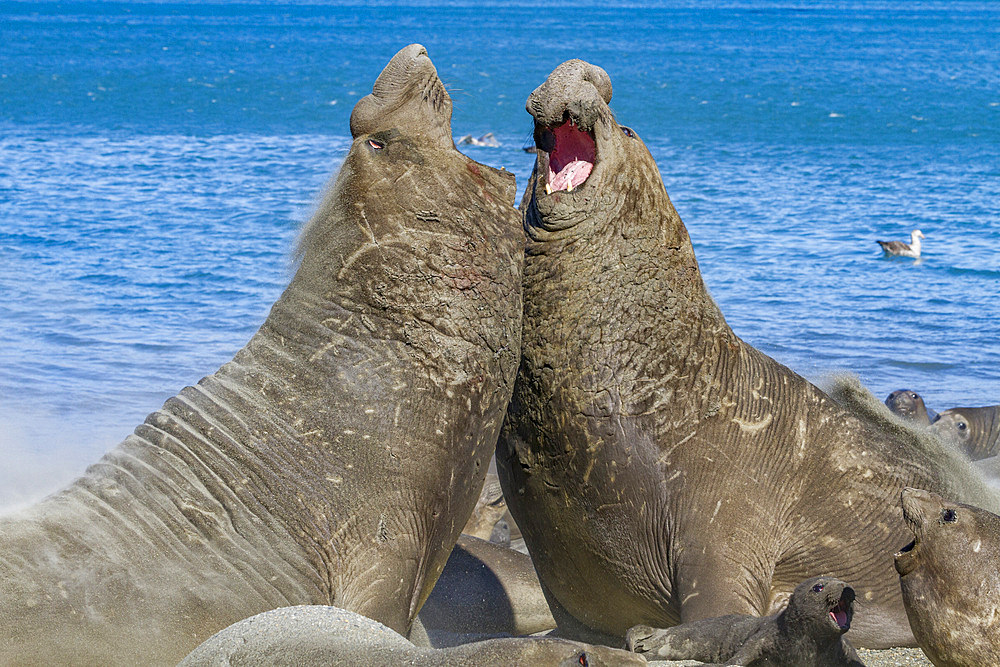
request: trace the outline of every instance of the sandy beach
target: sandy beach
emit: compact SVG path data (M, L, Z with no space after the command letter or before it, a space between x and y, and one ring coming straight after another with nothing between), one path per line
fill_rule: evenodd
M919 648L894 648L892 649L880 650L858 649L858 653L862 661L869 667L928 667L932 664ZM658 667L690 667L706 663L690 660L682 661L650 661L649 665L654 665Z

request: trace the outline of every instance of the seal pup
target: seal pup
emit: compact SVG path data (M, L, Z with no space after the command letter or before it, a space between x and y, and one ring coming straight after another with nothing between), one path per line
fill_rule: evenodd
M841 407L811 383L737 338L702 282L688 233L668 198L657 166L635 130L619 124L608 107L613 87L605 70L575 59L561 65L527 100L539 153L521 205L527 237L521 366L497 452L498 471L509 507L523 535L562 636L591 641L618 642L633 625L660 627L728 614L765 615L779 611L797 584L820 571L850 582L859 597L852 643L875 648L913 644L890 555L907 535L897 500L902 487L918 483L960 497L998 504L968 463L929 433L922 440L872 395L869 400L900 426L899 434L887 434Z
M895 414L905 419L909 419L920 425L930 425L931 420L922 397L914 391L907 389L899 389L890 393L885 400L886 406Z
M219 665L310 667L325 667L329 665L412 665L430 667L462 667L480 664L521 666L585 667L647 664L642 657L623 650L549 638L513 638L488 640L445 649L420 648L389 628L361 615L331 606L295 606L273 610L246 619L215 634L195 649L179 664L183 667L214 667Z
M397 52L353 111L350 122L353 144L328 195L301 235L298 270L258 331L229 364L173 397L70 487L0 523L0 641L5 659L14 663L174 663L215 631L261 611L298 603L337 604L405 633L432 588L476 502L511 391L519 351L520 273L523 251L513 176L470 160L455 149L450 126L451 101L423 47L415 43Z
M901 492L901 501L904 518L915 539L895 554L894 560L909 621L918 645L935 665L1000 665L1000 516L974 506L948 501L936 494L908 487Z
M900 241L876 241L882 249L885 256L897 256L919 258L921 254L921 239L926 238L920 229L916 229L911 232L910 244Z
M626 635L626 648L656 660L693 660L730 665L768 665L798 667L802 665L825 666L863 666L856 652L844 635L849 630L854 611L855 592L845 582L829 577L814 577L801 583L795 588L786 608L777 614L765 617L734 615L699 620L662 630L641 626L632 627Z
M974 461L1000 455L1000 405L979 407L957 407L942 411L931 425L932 430L947 442L958 447Z

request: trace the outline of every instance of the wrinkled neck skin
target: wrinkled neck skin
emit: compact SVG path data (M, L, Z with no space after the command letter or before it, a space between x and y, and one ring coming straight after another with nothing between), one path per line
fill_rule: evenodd
M612 117L604 117L594 129L603 150L587 184L572 192L560 191L545 195L539 174L547 165L540 158L522 201L526 235L524 350L526 367L537 370L547 365L556 369L556 383L565 378L567 391L579 381L581 390L594 393L594 403L604 400L599 395L604 387L615 386L621 393L617 410L625 414L647 411L656 386L690 382L692 373L707 382L716 369L702 367L702 347L729 349L738 343L702 281L690 239L665 190L657 166L641 141L624 135ZM651 337L675 342L668 350L648 343ZM630 359L629 363L604 364L601 360L607 356ZM605 366L609 375L594 375L589 369ZM553 321L563 323L555 330L550 326ZM577 369L572 375L564 374L567 369Z
M370 154L367 134L357 138L331 194L303 235L300 268L260 329L232 361L167 402L71 487L0 524L0 643L8 660L54 664L128 662L173 665L208 635L247 616L289 604L333 604L373 618L404 634L430 591L474 505L502 421L519 355L521 240L513 203L514 178L473 162L455 151L430 146L427 135L405 136L391 130L380 135L385 148Z

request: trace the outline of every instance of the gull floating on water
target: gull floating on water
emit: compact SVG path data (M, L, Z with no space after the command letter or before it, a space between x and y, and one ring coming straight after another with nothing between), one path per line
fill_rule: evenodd
M910 243L908 244L901 241L875 241L881 246L886 256L898 256L919 258L921 253L921 239L925 238L923 233L918 229L911 231Z

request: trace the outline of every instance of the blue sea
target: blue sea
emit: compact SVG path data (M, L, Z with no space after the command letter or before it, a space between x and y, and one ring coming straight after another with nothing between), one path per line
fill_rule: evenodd
M932 409L1000 402L1000 3L847 1L605 3L496 0L408 3L0 1L0 459L0 508L34 500L74 478L170 396L225 363L252 336L292 274L294 240L349 146L348 116L392 54L411 41L425 44L454 100L455 137L493 132L501 147L461 147L476 160L515 172L522 189L534 159L522 149L532 130L523 101L559 62L578 57L606 68L614 83L613 109L646 140L691 236L706 283L738 335L818 384L839 372L854 372L880 398L903 386L921 392ZM906 239L917 227L926 235L922 260L884 259L875 239Z

